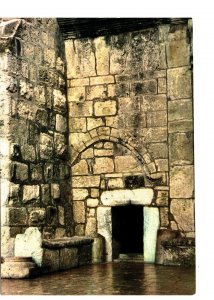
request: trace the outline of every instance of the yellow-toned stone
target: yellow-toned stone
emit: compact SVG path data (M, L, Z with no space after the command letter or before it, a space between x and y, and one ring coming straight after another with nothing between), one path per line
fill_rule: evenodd
M70 118L69 121L69 126L70 132L86 132L86 118Z
M111 178L110 180L109 178L108 184L108 188L113 188L111 189L118 188L123 188L124 186L122 178Z
M158 78L158 92L159 94L166 93L166 78Z
M88 174L88 165L86 161L87 160L81 160L81 161L77 163L77 164L72 167L72 175L84 175Z
M77 223L84 223L85 221L85 206L83 201L74 201L73 206L73 213L74 221Z
M116 157L115 158L115 171L118 172L138 172L142 170L140 163L134 157L130 156L118 156Z
M94 156L99 156L97 157L102 156L113 156L113 150L107 149L95 149L94 152Z
M80 87L89 85L89 78L83 78L79 79L75 79L67 81L69 82L69 86L72 87Z
M93 158L94 156L94 152L93 148L90 148L86 149L81 155L82 160L84 158Z
M86 98L87 100L91 100L99 98L104 99L102 98L106 98L107 94L107 87L103 85L99 85L95 86L91 86L87 87L86 92Z
M97 222L95 218L91 217L89 218L87 218L86 228L85 233L85 235L90 236L96 236L97 231L96 226L97 226Z
M96 198L88 198L87 201L87 206L90 207L97 207L98 206L99 200Z
M73 200L84 200L88 195L88 190L86 189L77 189L73 188L72 190Z
M72 187L84 187L82 188L89 187L99 187L100 183L100 176L96 176L90 175L92 176L88 175L90 176L73 176L72 179Z
M99 189L92 188L91 191L91 196L92 198L96 198L99 197Z
M114 116L112 117L106 117L106 126L118 128L119 122L119 118L118 116Z
M192 165L188 165L186 166L174 166L174 167L170 169L170 197L173 198L180 198L184 199L185 198L189 198L193 197L194 183L194 176L193 167Z
M70 102L69 105L69 114L70 116L79 117L83 117L92 116L93 112L93 102L91 101L87 101L83 102L79 102L79 103L74 102Z
M191 76L191 70L187 67L179 67L181 68L176 68L168 69L167 72L167 85L168 97L172 100L186 98L191 98L192 93Z
M114 76L110 75L106 76L102 76L92 77L90 79L90 85L108 84L113 83L114 83Z
M78 102L83 102L85 99L85 87L70 87L72 88L68 88L68 95L67 93L68 98L68 102L73 102L71 101Z
M109 74L109 53L110 47L106 44L105 37L99 37L94 40L95 48L96 62L96 66L97 74L100 75L105 75Z
M170 211L173 215L176 222L178 224L178 228L188 232L189 231L194 231L194 200L192 199L172 199L170 207Z
M87 118L87 130L89 131L100 126L104 126L105 125L104 121L100 118Z
M160 172L167 172L169 168L168 167L168 159L159 159L155 160L155 163L157 167L157 171Z
M95 163L93 167L94 173L94 174L109 173L114 172L114 164L112 159L110 158L105 157L101 158L97 158L95 159Z
M109 100L105 101L99 101L95 102L94 107L95 115L98 116L108 116L115 115L117 111L116 105L116 101L114 100Z

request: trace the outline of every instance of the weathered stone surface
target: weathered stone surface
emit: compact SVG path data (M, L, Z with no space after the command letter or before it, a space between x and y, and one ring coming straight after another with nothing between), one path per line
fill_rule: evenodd
M27 221L27 215L26 208L22 207L23 208L18 207L4 208L2 206L1 211L1 223L2 225L6 225L7 223L11 225L26 225Z
M109 49L110 47L106 45L105 37L99 37L94 40L96 60L96 66L97 74L100 75L105 75L109 74L109 58L110 52L109 54L110 49Z
M41 159L45 159L46 160L51 158L53 154L53 137L50 136L44 133L42 133L41 132L39 141L40 157Z
M81 159L88 158L93 158L94 156L94 152L93 148L90 148L86 149L83 153L82 151L81 158Z
M41 266L42 262L43 250L41 246L42 246L42 240L41 233L38 229L37 227L29 227L25 232L24 234L18 234L15 239L15 248L14 252L15 256L19 256L32 257L35 262L38 266Z
M72 179L72 186L75 187L99 187L100 183L100 176L74 176Z
M78 265L78 248L63 248L65 249L60 249L59 258L59 266L60 270L64 270L79 266Z
M86 118L70 118L69 121L69 126L70 132L86 132Z
M174 133L169 135L169 154L170 164L173 165L179 165L192 164L193 162L193 134L191 133Z
M84 200L88 195L88 190L86 189L72 189L73 199L74 200Z
M167 111L157 111L155 112L148 112L147 115L147 126L150 127L157 127L166 126L167 124Z
M55 250L49 249L44 249L42 261L42 267L44 268L44 272L49 272L58 271L59 269L59 250L53 249Z
M43 204L48 204L48 203L50 199L50 188L49 184L42 184L41 187L41 199Z
M104 121L100 118L87 118L87 130L89 131L93 129L98 127L103 126L105 125Z
M168 103L168 120L171 121L175 121L188 119L192 119L192 103L191 99L182 99L178 100L170 101Z
M116 156L115 159L115 171L119 173L122 172L137 172L142 170L140 163L134 158L134 157L126 155L128 156Z
M64 207L60 206L58 206L58 216L59 224L61 225L65 225L65 214Z
M85 231L84 226L85 225L79 224L75 226L75 235L80 236L84 236L85 235Z
M71 87L73 88L68 88L68 102L73 102L71 101L78 102L83 102L85 99L85 87Z
M105 101L100 101L95 102L94 106L94 110L95 116L108 116L115 115L117 111L116 105L116 101L114 100L109 100Z
M64 228L57 228L55 232L55 237L56 239L60 238L65 237L66 233Z
M114 77L111 75L107 75L109 76L103 76L91 77L90 80L90 84L92 85L107 84L114 83Z
M142 188L140 189L133 189L131 190L127 189L123 189L111 191L104 191L101 196L101 201L103 205L110 206L125 205L129 204L138 205L147 205L151 204L153 198L153 194L154 194L153 190L149 188Z
M31 175L31 179L37 181L42 181L43 177L43 168L42 164L32 164L30 165Z
M103 262L104 258L104 245L105 241L103 237L100 235L99 235L95 237L94 236L94 240L92 250L92 263L98 263Z
M90 237L96 236L97 230L96 225L97 227L97 222L95 218L90 217L88 218L87 219L85 233L86 236L92 236Z
M94 156L99 156L97 157L102 156L113 156L113 150L107 149L95 149L94 152Z
M147 147L148 147L148 150L150 154L151 154L153 158L159 158L159 159L163 158L167 158L168 156L168 147L166 143L149 143Z
M35 149L33 145L30 145L26 144L24 145L23 145L21 150L22 156L23 159L27 161L33 161L31 162L35 161L36 157Z
M172 40L167 43L166 44L167 61L169 69L170 68L175 67L186 66L190 64L190 46L187 42L187 39L181 39L179 40Z
M9 199L18 200L19 198L20 186L21 185L17 184L10 183L9 186ZM3 186L1 181L1 187L3 191L4 186L4 184ZM2 197L2 193L3 194L1 190L1 197ZM3 198L1 198L1 202L3 199Z
M59 199L60 197L60 188L59 184L55 183L54 183L52 184L51 185L51 195L53 199Z
M160 172L167 172L169 168L168 163L168 159L157 159L156 158L155 163L157 167L157 171Z
M160 214L160 226L163 227L167 227L169 224L168 211L168 207L161 207L159 208Z
M29 201L35 200L39 200L40 198L40 196L39 185L24 185L23 188L23 202L25 202L25 203Z
M192 120L178 120L180 121L176 121L170 122L168 123L168 127L169 133L180 132L189 132L193 131L193 124Z
M188 232L189 231L194 231L194 200L192 199L172 199L170 207L170 211L173 215L177 223L180 230Z
M28 178L28 166L25 164L17 162L13 162L12 164L11 162L11 175L12 179L18 180L21 181L26 181Z
M56 114L56 130L62 133L66 132L67 128L67 119L61 115L60 114Z
M141 130L141 134L145 143L150 142L162 142L167 141L167 130L166 126L164 127L158 127L144 128Z
M61 156L64 155L67 149L66 144L66 139L64 135L57 133L55 133L54 136L54 149L55 153L57 156Z
M97 207L99 202L100 201L96 198L88 198L87 201L87 207Z
M80 87L84 86L88 86L89 84L89 78L82 78L78 79L73 79L68 81L69 83L69 87L75 87L80 86Z
M143 112L149 111L166 110L167 108L167 100L166 95L162 94L158 95L147 95L143 96L142 100L142 104L141 109Z
M86 101L84 102L77 103L75 102L70 102L69 105L69 111L71 112L72 116L81 117L85 117L90 116L88 117L92 116L93 112L93 101Z
M123 188L124 186L122 178L111 178L110 180L109 178L108 184L108 188L114 189L115 188Z
M154 79L150 79L152 80L145 80L141 82L143 83L136 83L132 84L131 89L131 91L135 96L141 94L157 94L157 81Z
M75 175L87 175L88 173L88 165L85 159L82 159L82 160L72 167L72 174Z
M84 223L85 221L85 206L83 201L75 201L73 204L73 213L74 221L77 223Z
M168 206L168 191L158 191L157 194L156 202L157 206Z
M157 231L159 228L159 213L158 208L152 207L144 207L144 238L143 236L144 242L144 262L150 263L155 262L156 245L157 235Z
M166 78L158 78L158 93L161 94L166 93Z
M79 248L78 256L79 262L79 266L90 264L91 264L92 258L92 245L85 245Z
M104 157L102 158L95 158L95 164L93 166L94 174L99 174L103 173L114 172L114 164L112 159L110 158Z
M193 167L194 166L191 165L187 166L174 166L174 167L170 169L170 197L173 198L177 198L182 199L187 198L191 198L193 197L194 183L194 176Z
M181 68L177 68L169 69L167 71L167 84L168 96L169 96L171 100L178 99L187 98L191 98L192 93L191 80L191 72L188 67L179 67Z
M91 194L90 192L92 198L96 198L99 197L99 189L92 188L91 190Z
M28 211L30 212L29 215L29 225L32 226L39 226L45 223L45 221L46 213L44 208L32 208Z
M55 109L60 111L64 111L66 106L66 101L65 94L64 96L60 90L58 90L54 89L53 92L54 103L54 107Z

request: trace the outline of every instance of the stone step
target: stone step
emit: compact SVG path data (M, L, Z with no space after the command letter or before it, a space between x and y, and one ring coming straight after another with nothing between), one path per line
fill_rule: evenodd
M144 261L144 257L142 253L122 253L120 254L119 255L119 260L122 261Z

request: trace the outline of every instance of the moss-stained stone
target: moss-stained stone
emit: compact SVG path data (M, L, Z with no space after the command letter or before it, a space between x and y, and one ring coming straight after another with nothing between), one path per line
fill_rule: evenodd
M99 102L95 102L94 107L95 116L108 116L115 115L117 111L116 105L116 101L114 100L109 100L105 101L102 102L100 100Z
M79 223L84 223L85 221L85 206L83 201L75 201L73 204L73 212L74 222Z
M175 166L171 168L170 169L170 197L173 198L177 198L182 199L187 198L191 198L193 197L194 185L194 177L193 168L192 164L187 166Z
M191 98L192 93L191 80L191 70L187 67L179 67L181 68L177 68L169 69L167 71L167 83L168 97L172 100L186 98Z
M193 133L174 133L169 135L169 154L170 164L173 165L181 165L192 164L193 162Z
M166 93L166 78L158 78L158 92L159 94L163 94Z
M150 127L157 127L166 126L167 124L167 111L157 111L153 112L147 112L147 126Z
M85 232L84 225L82 224L77 224L75 227L75 235L80 236L84 236Z
M98 158L95 158L95 165L94 163L93 168L94 174L109 173L114 172L114 164L112 159L110 158L104 157L100 158L102 157Z
M86 132L86 118L70 118L69 121L69 126L70 132Z
M169 121L168 126L169 133L180 132L189 132L193 131L193 121L191 120L180 120L176 121L170 122Z
M53 137L47 134L43 133L41 133L40 136L39 144L40 154L40 158L46 160L52 157L53 153Z
M145 112L148 111L166 110L167 108L167 100L166 95L162 94L158 94L160 95L146 95L142 97L141 104L141 111Z
M60 269L63 270L64 270L79 266L78 265L78 249L76 248L64 248L60 249L59 261Z
M17 162L12 162L11 165L11 176L12 180L25 181L28 179L28 166L26 164ZM6 160L1 164L3 171L6 166L6 164L2 164L6 162ZM3 173L2 171L3 175L2 177L4 178L4 171Z
M12 207L8 209L8 221L10 225L27 225L27 213L26 208L22 207L23 208L12 208ZM2 207L1 213L4 214L3 208ZM2 220L2 224L4 225L3 221L3 217Z
M134 157L130 156L116 156L115 159L115 171L119 173L122 172L138 172L142 170L142 168L140 164Z
M160 218L160 226L163 227L167 227L169 224L168 211L169 211L168 207L161 207L159 208Z
M53 199L57 199L60 198L60 188L59 184L53 183L55 184L51 184L51 195Z
M81 161L77 163L77 164L72 167L72 174L75 175L87 175L88 173L88 165L86 161L87 160L81 160Z
M30 226L40 226L45 224L45 222L46 212L44 208L30 208L29 211L29 221L28 221Z
M92 116L93 112L93 102L91 101L87 101L85 102L79 102L81 103L71 102L69 103L69 107L70 115L77 117L83 117Z
M175 220L178 224L178 228L183 231L187 232L192 231L194 231L194 200L192 199L172 199L170 207L170 211L174 217Z

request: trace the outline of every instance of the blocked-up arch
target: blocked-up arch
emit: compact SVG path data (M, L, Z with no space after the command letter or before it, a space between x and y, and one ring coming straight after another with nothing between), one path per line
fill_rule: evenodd
M144 166L145 173L150 176L155 174L157 171L157 167L155 162L152 158L147 149L143 146L141 146L142 151L143 155L139 154L135 147L134 143L130 142L130 137L126 139L121 139L120 133L118 129L111 127L103 126L94 129L85 134L81 134L81 139L78 144L72 145L74 149L71 154L72 157L71 164L75 165L79 158L81 153L94 144L101 141L108 141L120 144L130 150L133 156L137 158Z

